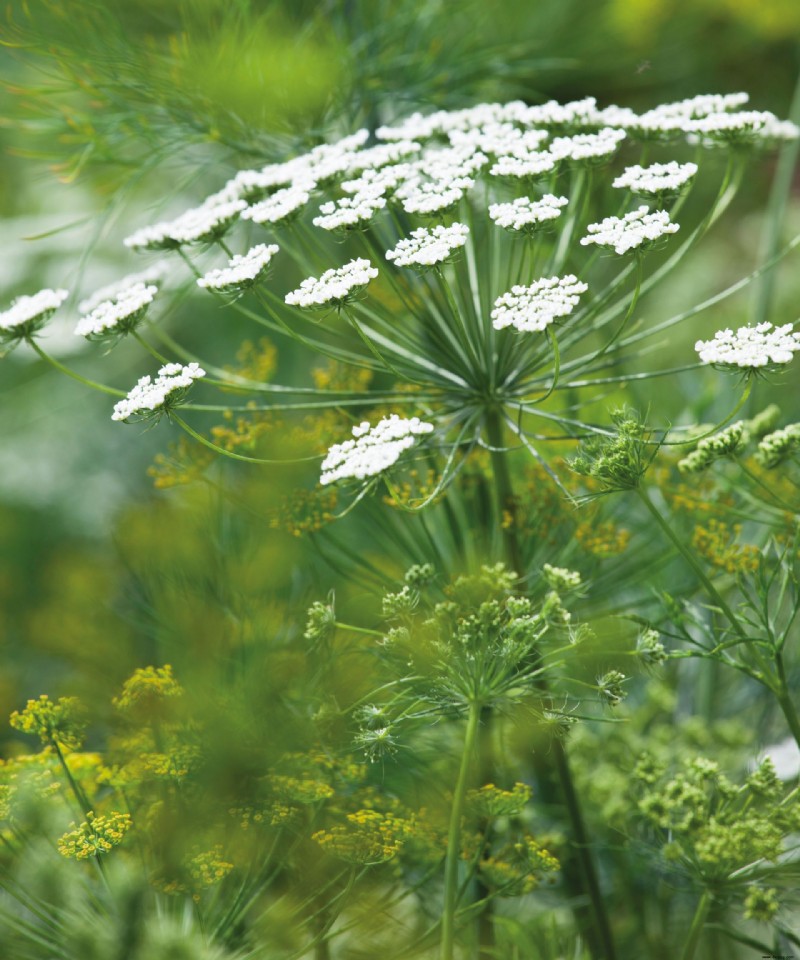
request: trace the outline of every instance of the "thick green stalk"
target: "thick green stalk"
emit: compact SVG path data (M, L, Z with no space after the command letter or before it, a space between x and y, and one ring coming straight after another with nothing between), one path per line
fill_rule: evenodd
M707 889L698 903L684 947L681 956L681 960L693 960L711 902L711 898Z
M616 954L611 927L590 847L590 840L569 765L568 757L562 741L555 737L547 754L535 752L533 757L534 771L545 799L551 799L559 792L567 811L572 833L574 856L563 863L563 875L568 892L577 902L575 910L577 920L594 960L615 960ZM504 545L509 563L521 577L525 573L520 545L515 530L516 502L506 459L502 450L503 438L500 411L492 411L487 418L487 438L490 446L495 485L500 517L506 511L512 522L503 524ZM548 690L542 678L537 683L543 694Z
M454 792L450 818L444 878L444 904L441 931L440 960L453 960L455 941L455 922L458 888L458 871L461 847L461 823L467 784L472 758L476 746L481 710L480 703L474 702L470 705L458 778Z

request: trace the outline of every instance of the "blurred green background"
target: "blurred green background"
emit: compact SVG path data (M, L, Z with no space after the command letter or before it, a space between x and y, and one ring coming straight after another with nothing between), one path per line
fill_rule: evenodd
M695 94L747 90L753 107L788 115L800 66L800 6L793 0L499 0L491 5L478 0L338 0L275 3L241 0L133 0L70 4L15 0L5 8L0 59L5 101L0 124L0 213L3 219L0 283L3 303L44 286L67 286L74 304L103 284L140 267L120 242L134 228L192 205L241 167L262 165L327 136L386 122L415 110L465 106L486 99L567 100L585 96L642 109ZM196 665L206 652L224 653L242 622L256 623L256 634L292 638L293 614L337 584L337 574L314 545L270 524L269 515L297 485L309 485L308 472L264 470L247 478L247 504L260 504L259 517L237 508L205 488L155 489L146 467L175 437L167 423L152 432L110 423L110 403L49 370L21 348L0 365L2 461L0 486L0 717L40 692L74 693L102 703L136 665L157 661ZM764 237L762 222L776 160L756 164L734 209L650 309L654 316L675 312L748 273L777 237ZM151 368L135 346L122 345L106 358L71 334L74 310L48 333L47 349L90 375L124 385ZM234 361L244 330L197 299L169 317L169 330L196 343L220 364ZM799 280L780 270L771 315L778 323L795 319ZM750 316L752 290L703 321L702 329ZM780 231L786 239L800 230L796 183ZM282 369L301 362L291 347L277 343ZM681 413L684 400L677 389L665 401L665 415Z

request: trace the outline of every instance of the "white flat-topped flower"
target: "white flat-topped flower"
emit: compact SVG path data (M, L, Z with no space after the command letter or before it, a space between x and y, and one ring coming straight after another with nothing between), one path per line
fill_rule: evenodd
M189 244L211 242L223 237L247 205L243 200L236 199L220 203L209 201L199 207L187 211L173 221L164 221L151 226L144 227L125 239L124 244L131 249L172 249Z
M665 164L656 163L646 167L636 165L626 168L622 174L614 180L612 186L616 188L628 188L637 195L650 196L663 196L676 193L696 175L698 168L696 163L688 162L683 164L673 161Z
M496 300L491 315L493 327L500 330L510 326L521 332L542 331L556 320L569 315L578 303L581 295L589 288L572 274L561 277L542 278L529 286L516 285Z
M83 336L90 340L113 338L132 332L144 317L158 290L157 286L138 281L116 292L115 296L98 304L80 319L74 331L76 335Z
M467 190L474 186L475 181L468 177L456 177L448 180L444 179L426 182L417 179L406 183L397 193L398 198L402 198L404 212L426 216L435 215L452 208L458 204Z
M314 187L314 183L310 181L305 181L279 190L267 198L243 210L241 216L255 223L262 224L268 223L273 224L285 223L297 217L310 199L310 192Z
M161 367L154 381L149 375L141 378L126 397L116 403L111 418L116 421L125 421L135 416L141 419L148 419L159 416L180 403L191 385L195 380L205 376L205 372L196 362L185 366L178 363L171 363Z
M553 139L549 147L549 153L558 160L568 160L576 162L585 161L595 161L607 158L616 152L621 142L626 136L625 131L620 129L604 128L595 133L577 134L567 137L557 137Z
M413 446L418 437L433 432L434 426L417 418L404 419L393 414L372 426L366 420L352 429L353 438L331 447L322 464L320 483L325 485L341 480L362 480L379 474L396 463L404 451Z
M96 290L78 304L78 312L82 315L90 313L103 302L116 299L123 291L137 284L161 286L171 271L170 266L165 259L161 259L145 269L125 276Z
M568 203L567 197L557 197L551 194L547 194L537 201L527 197L522 197L510 202L490 204L489 209L489 216L498 226L511 230L532 233L551 223L560 216L562 208Z
M581 245L595 244L614 249L617 254L621 255L641 247L650 245L665 235L677 233L679 225L671 222L668 213L664 211L649 212L648 206L641 206L636 210L631 212L622 217L607 217L601 222L588 225L588 235L580 240Z
M286 295L285 302L290 305L302 307L340 306L352 300L354 296L366 287L370 280L378 276L378 270L372 266L368 259L358 258L339 268L328 270L319 278L312 277L303 281L299 288Z
M386 207L386 201L381 192L374 190L365 190L351 196L345 196L336 201L326 202L320 206L320 215L313 218L313 224L322 229L332 231L345 231L368 226L377 212Z
M386 253L387 260L394 261L397 266L433 266L446 260L457 249L465 245L470 228L458 222L448 226L439 225L431 229L419 228L413 231L408 238L401 239L394 248Z
M754 327L750 326L741 327L735 333L730 329L719 330L713 339L708 341L697 341L695 348L702 362L735 369L754 369L783 364L791 362L794 352L800 350L800 332L794 332L792 323L775 328L771 323L765 322Z
M5 341L17 340L31 335L41 329L69 295L68 291L61 289L55 290L46 288L33 295L24 295L14 300L9 309L0 313L0 340Z
M537 179L553 171L558 163L557 158L548 151L519 151L521 152L499 157L495 163L490 169L490 174L494 176L521 179Z
M252 287L262 280L267 272L273 256L279 252L279 246L260 244L253 247L244 255L237 255L230 259L227 267L210 271L196 281L200 287L222 293L240 292Z

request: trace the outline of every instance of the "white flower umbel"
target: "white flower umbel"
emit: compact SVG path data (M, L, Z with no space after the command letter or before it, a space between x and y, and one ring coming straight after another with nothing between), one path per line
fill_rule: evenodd
M115 404L111 419L117 421L126 421L133 417L148 419L160 416L181 402L193 381L205 376L205 372L196 362L185 366L178 363L171 363L161 367L155 380L148 375L141 378L127 396Z
M249 289L261 281L266 274L273 256L279 252L279 247L274 244L259 244L250 249L246 254L233 256L226 268L212 270L196 282L201 287L218 293L236 293Z
M581 295L588 289L587 285L579 280L573 274L562 277L543 278L528 286L517 285L496 300L491 315L493 326L497 331L511 326L521 332L542 331L556 320L569 315L578 303Z
M125 290L137 284L160 286L172 271L166 259L162 259L141 271L127 275L120 279L97 290L79 303L78 310L81 315L90 313L103 302L116 299Z
M262 224L277 224L289 222L297 217L310 199L310 192L315 185L309 181L287 187L279 190L266 199L243 210L241 219L248 219L255 223Z
M547 151L520 151L520 152L500 157L490 169L490 174L493 176L516 179L535 180L547 175L555 169L557 162L557 158Z
M73 333L91 340L99 340L118 337L133 331L143 319L158 290L157 286L136 282L117 292L116 296L100 303L80 319Z
M695 163L689 162L682 164L674 161L664 164L658 163L645 167L637 165L626 168L621 176L617 177L612 184L614 188L628 188L635 194L642 196L665 196L676 193L696 175L698 168Z
M352 429L353 438L330 448L322 464L320 483L326 485L342 480L362 480L379 474L394 465L405 451L415 444L417 438L433 431L434 425L415 418L405 419L393 414L372 426L366 420Z
M402 199L405 212L422 216L433 216L441 213L456 206L463 197L466 191L474 185L475 181L468 177L459 177L448 180L438 180L427 182L416 180L406 184L402 189L397 191L397 196Z
M68 296L68 291L61 289L44 289L33 295L25 295L14 300L9 309L0 313L0 341L11 341L25 338L40 330Z
M558 160L567 160L575 162L595 162L606 159L615 153L626 134L624 130L609 128L603 128L596 133L578 134L568 137L560 137L554 138L549 147L549 153Z
M785 364L792 360L794 352L800 350L800 332L794 332L791 323L775 328L771 323L765 322L754 327L748 326L740 328L735 332L729 329L718 331L713 339L708 341L697 341L695 348L702 362L733 369L754 369Z
M386 253L386 259L392 261L398 266L410 266L431 267L448 259L457 249L465 245L469 230L466 225L456 222L449 226L440 225L431 229L419 228L413 231L408 238L401 239L394 248Z
M320 206L320 215L313 219L313 224L322 229L330 231L346 231L366 228L371 222L377 212L386 207L386 200L378 190L366 190L351 196L346 196L336 201L326 202Z
M243 200L236 199L220 203L210 201L196 208L190 210L174 220L162 222L141 229L124 240L125 245L133 250L148 249L173 249L189 244L211 242L223 237L247 205Z
M299 288L286 295L285 302L290 305L306 308L329 306L340 306L348 302L368 284L370 280L378 276L378 270L366 259L360 258L349 262L341 268L328 270L319 278L312 277L303 281Z
M568 202L567 197L557 197L551 194L547 194L539 200L533 200L527 197L521 197L511 202L497 203L489 205L489 216L498 226L511 230L532 233L550 224L561 215L561 210Z
M587 225L588 235L580 240L581 245L595 244L614 249L617 254L621 255L641 247L649 246L663 236L676 233L679 229L679 225L671 222L668 213L664 211L649 212L648 206L640 206L638 209L627 214L623 218L607 217L602 222Z

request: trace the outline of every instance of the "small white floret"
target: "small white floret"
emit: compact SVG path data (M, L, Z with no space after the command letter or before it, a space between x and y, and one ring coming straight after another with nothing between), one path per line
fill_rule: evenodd
M259 244L250 249L246 254L233 256L226 268L212 270L196 282L202 288L222 293L243 291L257 284L265 275L273 256L279 252L279 247L274 244Z
M194 380L205 376L205 372L196 362L185 366L178 363L171 363L161 367L155 380L148 375L141 378L126 397L116 403L111 418L116 421L124 421L136 416L146 419L167 411L167 409L179 403Z
M310 277L302 282L299 288L287 294L285 300L286 304L306 308L342 305L350 300L368 284L370 280L378 276L378 270L372 266L368 259L358 258L337 269L329 269L319 278Z
M387 260L393 261L398 266L432 266L442 262L452 255L455 250L465 245L469 230L468 226L456 222L449 226L440 225L431 229L419 228L413 231L409 237L400 240L394 248L386 253Z
M404 451L415 445L418 437L433 432L434 426L417 418L404 419L394 414L372 426L366 420L352 429L353 438L331 447L322 464L320 483L325 485L341 480L362 480L379 474L396 463Z
M498 330L511 326L521 332L542 331L556 320L568 316L579 302L580 296L589 288L572 274L561 277L542 278L529 286L516 285L496 300L491 315L493 327Z
M24 336L39 330L68 297L68 291L61 289L44 289L33 295L24 295L13 301L9 309L0 313L0 332L17 336Z
M588 225L588 235L580 240L581 245L595 244L614 249L617 254L621 255L638 248L650 245L665 235L677 233L679 225L671 222L668 213L664 211L649 212L648 206L642 206L623 217L608 217L601 222Z
M89 339L97 339L131 332L140 323L158 291L158 287L140 282L136 282L118 291L114 297L101 302L79 320L74 333Z
M800 350L800 332L794 332L791 322L776 328L770 323L766 322L754 326L745 326L734 332L730 329L719 330L711 341L697 341L695 348L702 362L731 368L754 369L770 366L787 364L792 360L794 352Z

